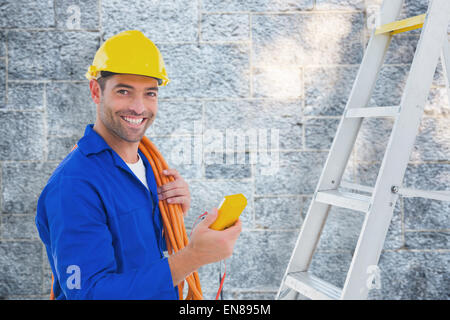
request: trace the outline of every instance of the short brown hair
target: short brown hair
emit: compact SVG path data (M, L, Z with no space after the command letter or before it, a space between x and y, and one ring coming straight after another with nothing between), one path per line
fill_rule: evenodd
M117 73L106 71L100 71L100 76L97 80L99 84L101 90L103 93L106 84L107 78L110 76L117 74Z
M97 80L100 86L101 91L103 92L105 87L106 83L108 77L119 73L116 73L108 71L100 71L100 76ZM158 81L158 85L161 85L162 83L162 79L157 78L153 78L156 79Z

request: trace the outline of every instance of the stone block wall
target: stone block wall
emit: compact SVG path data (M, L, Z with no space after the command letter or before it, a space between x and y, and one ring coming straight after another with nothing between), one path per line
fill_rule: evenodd
M83 77L101 42L116 33L128 29L139 29L157 44L164 56L171 83L161 89L158 116L146 134L160 149L171 166L179 170L189 183L192 195L192 206L185 223L189 230L198 215L218 205L224 195L243 192L250 201L242 216L243 230L232 258L227 260L227 277L224 287L224 299L274 299L334 136L370 35L367 25L366 0L140 0L131 2L120 0L3 0L0 6L0 299L47 299L50 291L50 271L45 251L38 237L34 222L37 198L51 173L83 134L86 125L95 121L96 107L90 99L88 81ZM449 203L415 198L399 198L379 263L381 288L370 291L369 299L449 299ZM450 184L450 112L443 71L439 65L404 182L404 186L444 191ZM341 287L363 222L363 214L332 208L311 267L313 273ZM419 35L416 30L394 38L371 100L371 106L398 106ZM364 122L345 175L347 180L373 186L392 124L389 119L377 119ZM218 286L219 264L213 264L199 269L205 298L213 299ZM428 0L406 0L403 17L425 13Z

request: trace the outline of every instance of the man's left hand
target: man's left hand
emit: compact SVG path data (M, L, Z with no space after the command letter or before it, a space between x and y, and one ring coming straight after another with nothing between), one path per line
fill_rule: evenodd
M183 215L186 216L188 209L189 211L191 199L188 184L175 169L167 169L163 171L163 174L167 176L172 175L176 180L167 183L157 188L158 196L159 200L163 200L166 199L169 204L173 204L177 203L181 204Z

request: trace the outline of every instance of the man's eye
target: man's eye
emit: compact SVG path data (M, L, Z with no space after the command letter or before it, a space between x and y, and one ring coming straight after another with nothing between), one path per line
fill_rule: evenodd
M122 95L124 95L128 94L128 91L123 89L119 90L117 92Z
M148 94L147 92L148 96L155 97L157 96L156 92L148 92Z

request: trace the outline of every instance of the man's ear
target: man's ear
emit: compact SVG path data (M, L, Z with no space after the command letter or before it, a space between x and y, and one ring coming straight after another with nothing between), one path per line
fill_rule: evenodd
M91 81L90 79L89 85L91 93L91 96L95 104L99 104L100 102L101 89L99 84L97 80L93 79Z

